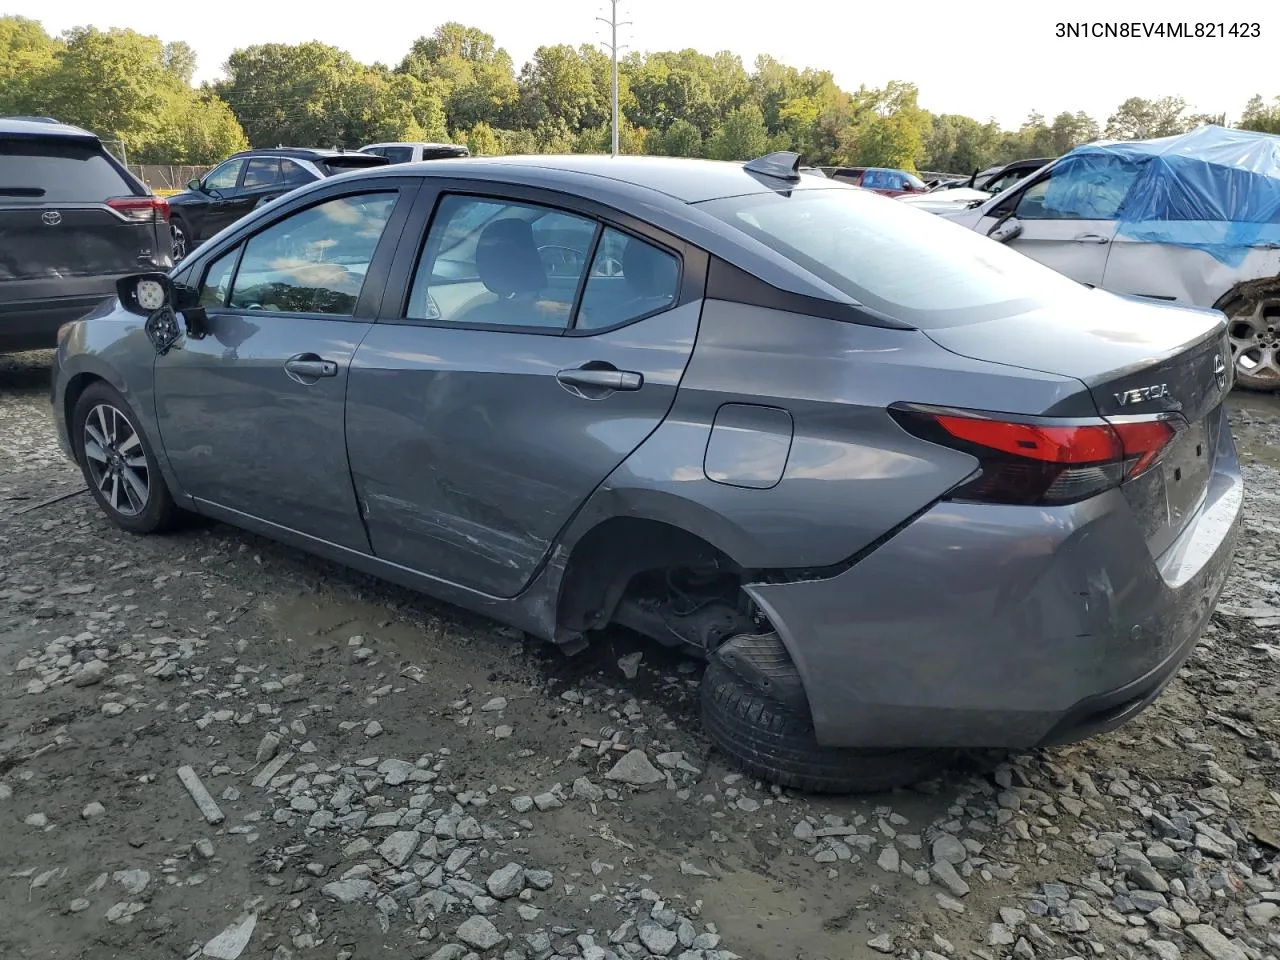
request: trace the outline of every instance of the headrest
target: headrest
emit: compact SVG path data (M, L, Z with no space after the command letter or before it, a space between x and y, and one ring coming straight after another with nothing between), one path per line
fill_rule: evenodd
M476 267L479 278L486 288L502 298L521 293L538 293L546 286L547 278L545 267L538 252L531 225L522 219L506 218L491 223L481 232L476 251Z

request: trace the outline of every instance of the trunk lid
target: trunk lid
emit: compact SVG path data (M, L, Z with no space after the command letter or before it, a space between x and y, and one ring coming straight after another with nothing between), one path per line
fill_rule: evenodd
M6 203L0 198L0 281L47 280L78 277L134 273L148 268L143 258L156 252L156 234L154 222L126 223L108 208L95 205L43 204L22 206Z
M1109 419L1172 414L1179 428L1157 466L1121 486L1155 556L1163 552L1186 526L1204 499L1212 473L1220 430L1226 429L1223 404L1233 382L1225 318L1219 311L1182 306L1095 291L1096 301L1086 316L1045 309L973 324L923 332L945 349L970 358L1075 378L1085 384L1100 415Z
M93 137L0 137L0 282L41 281L136 272L147 267L146 258L161 254L156 247L163 232L153 218L141 220L118 213L106 204L109 199L148 196L118 166ZM21 299L12 288L9 295Z

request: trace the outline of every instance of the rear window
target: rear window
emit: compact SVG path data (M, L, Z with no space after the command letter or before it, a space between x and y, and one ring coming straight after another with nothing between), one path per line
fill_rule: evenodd
M860 190L813 188L787 194L772 192L707 201L698 205L722 221L762 243L861 304L924 330L987 320L1086 295L1087 288L1020 253L971 230L901 202Z
M404 163L413 161L413 148L408 146L384 148L380 153L392 163Z
M28 199L39 202L99 202L112 197L133 195L134 189L97 145L67 141L20 138L0 138L0 199Z

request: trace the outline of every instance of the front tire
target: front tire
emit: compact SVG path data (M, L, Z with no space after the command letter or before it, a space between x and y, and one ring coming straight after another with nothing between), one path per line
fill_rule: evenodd
M953 751L938 749L865 750L822 746L817 741L808 709L794 702L800 681L776 633L753 637L736 637L711 656L701 684L702 724L715 745L748 774L771 783L809 793L836 794L876 793L916 784L943 772L955 755ZM733 647L744 642L750 645L743 659L751 661L765 683L751 683L731 665L738 657L722 655L739 653ZM776 689L778 696L768 695L763 689Z
M176 264L182 261L189 254L192 243L192 237L189 229L181 218L175 215L170 216L170 228L172 247L172 260Z
M1235 367L1235 382L1248 390L1280 390L1280 283L1271 280L1242 284L1217 305L1227 316L1232 359Z
M150 534L173 528L181 516L161 473L153 449L141 430L139 419L119 393L105 382L97 381L86 388L77 401L71 418L70 431L78 461L90 492L106 516L119 527L134 534Z

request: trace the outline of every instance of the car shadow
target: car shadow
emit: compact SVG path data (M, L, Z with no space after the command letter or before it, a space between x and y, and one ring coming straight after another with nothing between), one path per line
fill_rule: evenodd
M0 354L0 393L27 394L39 391L47 392L49 388L53 355L53 350L43 350L20 353Z

